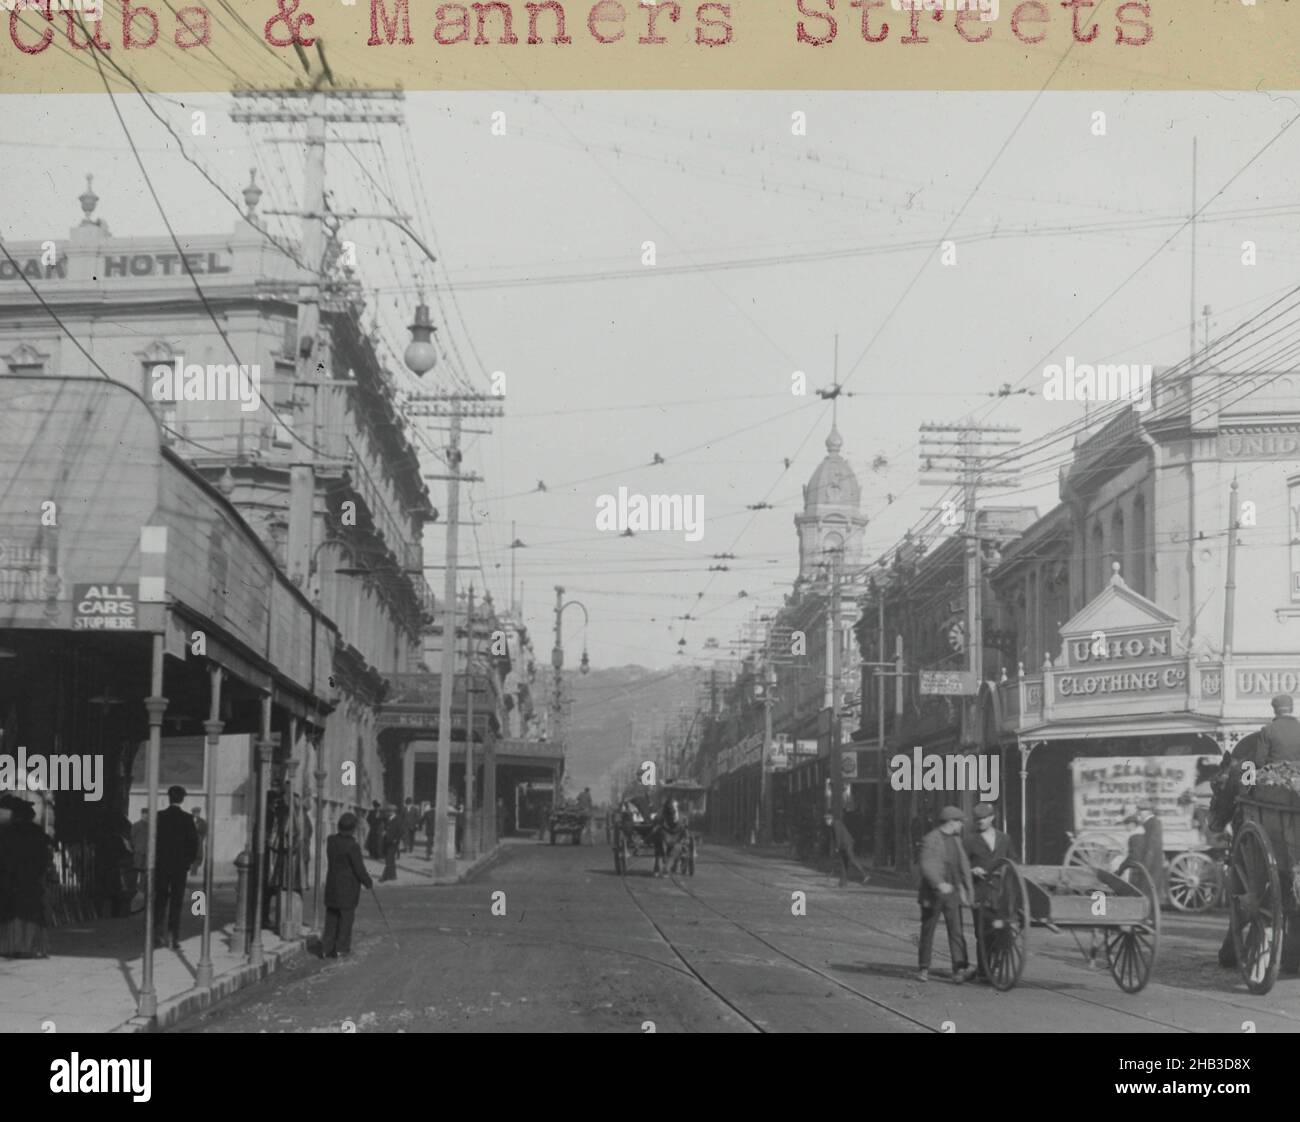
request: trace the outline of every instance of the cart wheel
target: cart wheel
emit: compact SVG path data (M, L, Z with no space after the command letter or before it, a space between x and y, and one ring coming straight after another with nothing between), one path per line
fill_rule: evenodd
M1076 837L1067 850L1063 864L1068 867L1095 868L1111 869L1116 859L1127 852L1126 842L1110 834L1088 833Z
M571 845L579 845L581 841L581 831L574 831L571 835Z
M695 874L696 846L694 839L692 839L689 844L686 861L686 875L693 877Z
M1168 869L1168 897L1175 909L1185 912L1204 912L1213 907L1220 890L1215 862L1206 854L1198 851L1188 851L1177 854L1170 863Z
M620 875L626 876L628 870L629 852L625 838L620 840L619 846L616 852L616 867Z
M549 840L551 845L556 845L556 832L552 829L549 834Z
M1159 904L1154 883L1146 867L1129 859L1119 870L1117 875L1127 883L1138 889L1147 900L1149 913L1141 923L1104 928L1104 943L1108 966L1118 986L1126 993L1138 993L1149 982L1158 951L1161 921Z
M976 911L976 938L978 959L992 986L999 991L1007 991L1017 984L1021 976L1027 955L1027 939L1030 921L1027 889L1022 875L1014 863L1004 858L996 863L989 875L986 904Z
M1276 981L1280 966L1284 926L1280 885L1276 861L1267 837L1255 821L1246 821L1234 841L1229 861L1227 890L1232 938L1239 969L1249 991L1255 994L1267 994Z

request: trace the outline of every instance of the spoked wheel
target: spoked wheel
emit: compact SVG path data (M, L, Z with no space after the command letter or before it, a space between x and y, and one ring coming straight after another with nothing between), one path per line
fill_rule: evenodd
M1109 870L1114 866L1116 859L1128 852L1125 840L1114 835L1099 833L1079 834L1068 848L1063 864L1068 867L1092 868L1097 867Z
M1015 864L1004 858L997 862L989 875L986 904L976 911L976 937L979 962L993 987L1000 991L1007 991L1017 984L1021 976L1027 955L1027 940L1030 923L1028 894L1023 877Z
M1178 853L1168 867L1168 890L1169 900L1175 909L1185 912L1204 912L1213 907L1219 895L1220 888L1216 863L1205 853L1193 851Z
M1147 916L1140 922L1104 928L1104 940L1107 963L1117 984L1124 992L1132 994L1141 991L1149 982L1157 955L1161 923L1159 902L1155 885L1145 866L1129 859L1117 872L1120 878L1140 891L1147 901Z
M696 853L696 842L692 837L688 847L686 859L686 874L692 877L695 875Z
M619 874L625 876L628 874L629 859L631 855L626 839L620 839L616 849L616 867Z
M1284 926L1281 892L1276 861L1266 836L1256 822L1246 821L1235 838L1229 862L1228 893L1232 939L1239 969L1250 993L1266 994L1276 982L1281 960Z

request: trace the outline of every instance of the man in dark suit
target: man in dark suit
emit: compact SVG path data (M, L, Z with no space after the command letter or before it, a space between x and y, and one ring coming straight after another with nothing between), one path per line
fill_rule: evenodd
M1135 813L1125 820L1141 825L1141 832L1132 834L1128 840L1128 857L1144 866L1154 886L1157 900L1162 900L1164 893L1164 853L1162 824L1157 814L1154 801L1147 797L1138 802Z
M382 805L378 800L373 800L372 808L366 817L368 831L366 840L368 855L374 859L382 859L382 847L384 815Z
M156 854L154 917L155 944L162 945L164 940L161 934L164 912L166 917L167 940L173 950L179 949L179 924L189 870L197 855L199 842L194 820L181 806L188 794L183 787L173 786L168 789L169 806L158 815L156 825L157 835Z
M917 980L929 981L929 968L934 937L940 914L945 921L955 984L963 983L975 975L976 968L969 965L966 945L962 931L961 905L973 900L973 883L970 864L960 837L966 817L958 807L948 806L941 811L939 826L923 837L920 856L921 880L918 895L922 916Z
M971 868L975 891L975 922L977 926L977 939L982 939L982 945L988 945L988 923L993 919L987 908L991 888L990 875L1000 859L1013 859L1011 838L994 826L995 811L991 804L980 802L974 809L975 828L965 836L964 843Z
M1290 695L1280 694L1271 699L1275 718L1262 728L1258 759L1261 766L1288 761L1300 763L1300 721L1293 716L1294 701Z
M322 939L322 957L347 956L350 952L351 936L356 909L359 903L361 887L373 888L373 882L365 867L360 847L354 836L357 820L353 814L345 813L339 819L338 832L328 838L326 844L327 872L325 882L326 919Z
M383 883L397 878L396 863L401 845L403 830L403 818L397 807L390 804L386 809L386 815L382 824L383 836L383 858L385 866L380 879Z

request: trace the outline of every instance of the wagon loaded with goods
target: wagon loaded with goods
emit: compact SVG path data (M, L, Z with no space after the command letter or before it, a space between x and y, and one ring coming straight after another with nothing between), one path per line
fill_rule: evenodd
M1019 866L1004 857L990 871L981 906L974 912L979 962L994 988L1005 992L1019 982L1028 956L1029 929L1034 926L1055 932L1070 931L1078 943L1077 931L1091 929L1092 946L1079 948L1090 962L1104 949L1106 965L1118 986L1127 993L1138 993L1150 979L1158 951L1161 920L1158 894L1144 866L1134 861L1125 861L1115 873L1099 867L1063 866Z
M1091 794L1084 779L1097 775L1097 765L1132 769L1138 764L1144 773L1143 795L1159 798L1162 804L1165 899L1176 911L1202 913L1222 903L1230 837L1210 826L1210 776L1218 767L1218 759L1206 756L1178 756L1139 761L1123 758L1111 760L1081 759L1075 763L1076 821L1081 820L1081 800L1086 801ZM1120 823L1103 826L1089 826L1069 835L1070 844L1063 861L1066 866L1117 871L1129 854L1129 839L1135 829ZM1141 796L1136 790L1124 798L1135 800Z
M579 845L590 821L590 814L578 807L565 805L553 810L548 819L549 842L555 846L558 836L569 835L573 845Z

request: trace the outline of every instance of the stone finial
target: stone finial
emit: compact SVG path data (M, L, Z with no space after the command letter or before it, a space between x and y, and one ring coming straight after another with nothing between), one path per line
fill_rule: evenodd
M832 455L838 455L843 447L843 441L838 431L837 424L833 422L831 430L825 442L828 453Z
M86 174L86 190L78 197L84 215L83 224L97 224L98 220L91 218L100 198L93 191L92 184L94 175Z
M244 189L242 193L246 206L246 217L250 220L254 218L256 209L263 192L256 184L256 168L250 168L250 178L249 183Z

